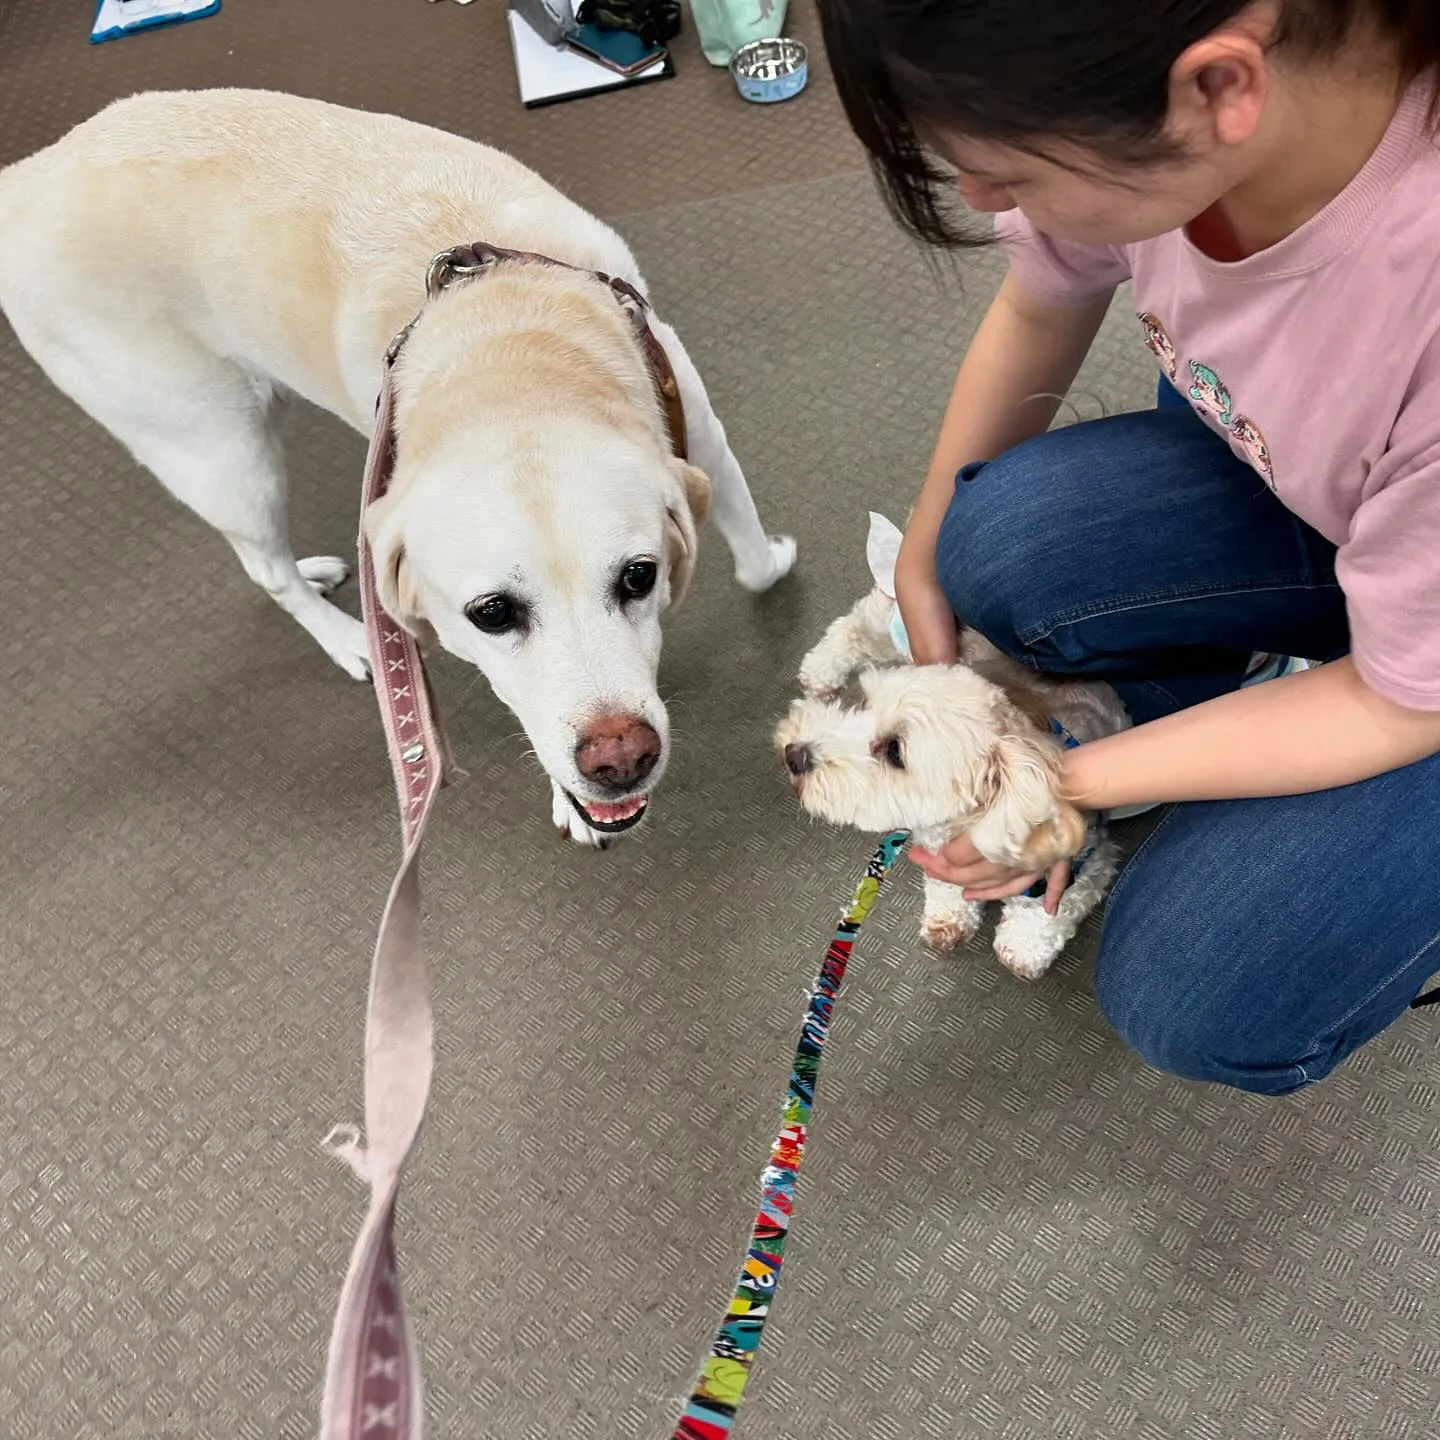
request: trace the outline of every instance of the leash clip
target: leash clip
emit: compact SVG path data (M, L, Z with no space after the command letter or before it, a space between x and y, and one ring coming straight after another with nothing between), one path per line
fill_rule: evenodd
M361 1181L368 1184L371 1180L367 1153L359 1127L352 1124L343 1123L335 1125L320 1143L322 1149L333 1157L346 1163Z

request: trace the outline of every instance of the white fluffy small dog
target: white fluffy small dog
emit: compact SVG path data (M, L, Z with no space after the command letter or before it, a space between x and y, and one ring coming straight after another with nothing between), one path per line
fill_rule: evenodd
M1131 722L1114 691L1106 685L1050 679L1014 663L972 630L962 630L960 665L919 667L907 664L885 564L900 536L882 517L872 516L870 556L877 587L832 625L801 666L802 699L796 701L775 736L802 806L817 817L873 832L906 829L924 848L935 848L964 833L989 861L1041 872L1060 859L1076 857L1076 873L1053 917L1039 896L1023 895L1004 901L993 944L996 955L1017 976L1034 980L1047 971L1084 919L1104 898L1117 870L1117 849L1097 822L1055 793L1064 748L1125 729ZM979 930L984 906L965 899L961 888L926 877L922 938L939 949L961 947ZM845 705L838 693L858 670L862 704Z

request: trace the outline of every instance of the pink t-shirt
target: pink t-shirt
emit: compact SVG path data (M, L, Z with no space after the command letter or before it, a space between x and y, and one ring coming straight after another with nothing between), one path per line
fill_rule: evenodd
M1018 210L999 216L996 227L1020 284L1042 301L1067 305L1102 297L1129 278L1144 339L1182 396L1262 476L1289 509L1338 547L1337 573L1347 599L1355 664L1368 685L1404 707L1440 711L1440 145L1426 124L1430 86L1410 91L1373 157L1346 190L1310 222L1275 246L1236 263L1216 263L1178 232L1128 246L1096 247L1055 240L1036 231Z

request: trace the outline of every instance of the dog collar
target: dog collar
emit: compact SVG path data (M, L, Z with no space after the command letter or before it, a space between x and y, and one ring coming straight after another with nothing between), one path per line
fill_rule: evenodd
M1058 720L1053 717L1049 721L1051 733L1060 740L1066 750L1079 748L1080 742Z
M587 270L536 252L508 249L480 242L453 247L435 256L427 268L425 283L427 302L455 284L480 276L503 263L540 265L586 275L604 284L631 319L652 379L674 455L683 460L688 458L688 441L683 403L674 369L667 353L650 326L651 305L632 283L598 270ZM419 319L418 313L392 340L386 352L387 369L392 366Z

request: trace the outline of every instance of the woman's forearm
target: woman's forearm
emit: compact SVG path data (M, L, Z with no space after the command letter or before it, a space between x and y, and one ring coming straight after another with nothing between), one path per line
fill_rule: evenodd
M966 464L988 459L1047 430L1094 340L1108 308L1109 298L1083 307L1050 307L1031 297L1012 276L1007 276L969 347L946 409L928 471L907 532L933 540L952 497L956 473Z
M1369 779L1440 752L1440 712L1414 711L1391 702L1365 684L1349 658L1246 689L1069 752L1064 788L1072 800L1090 810L1137 804L1289 795L1329 789Z

